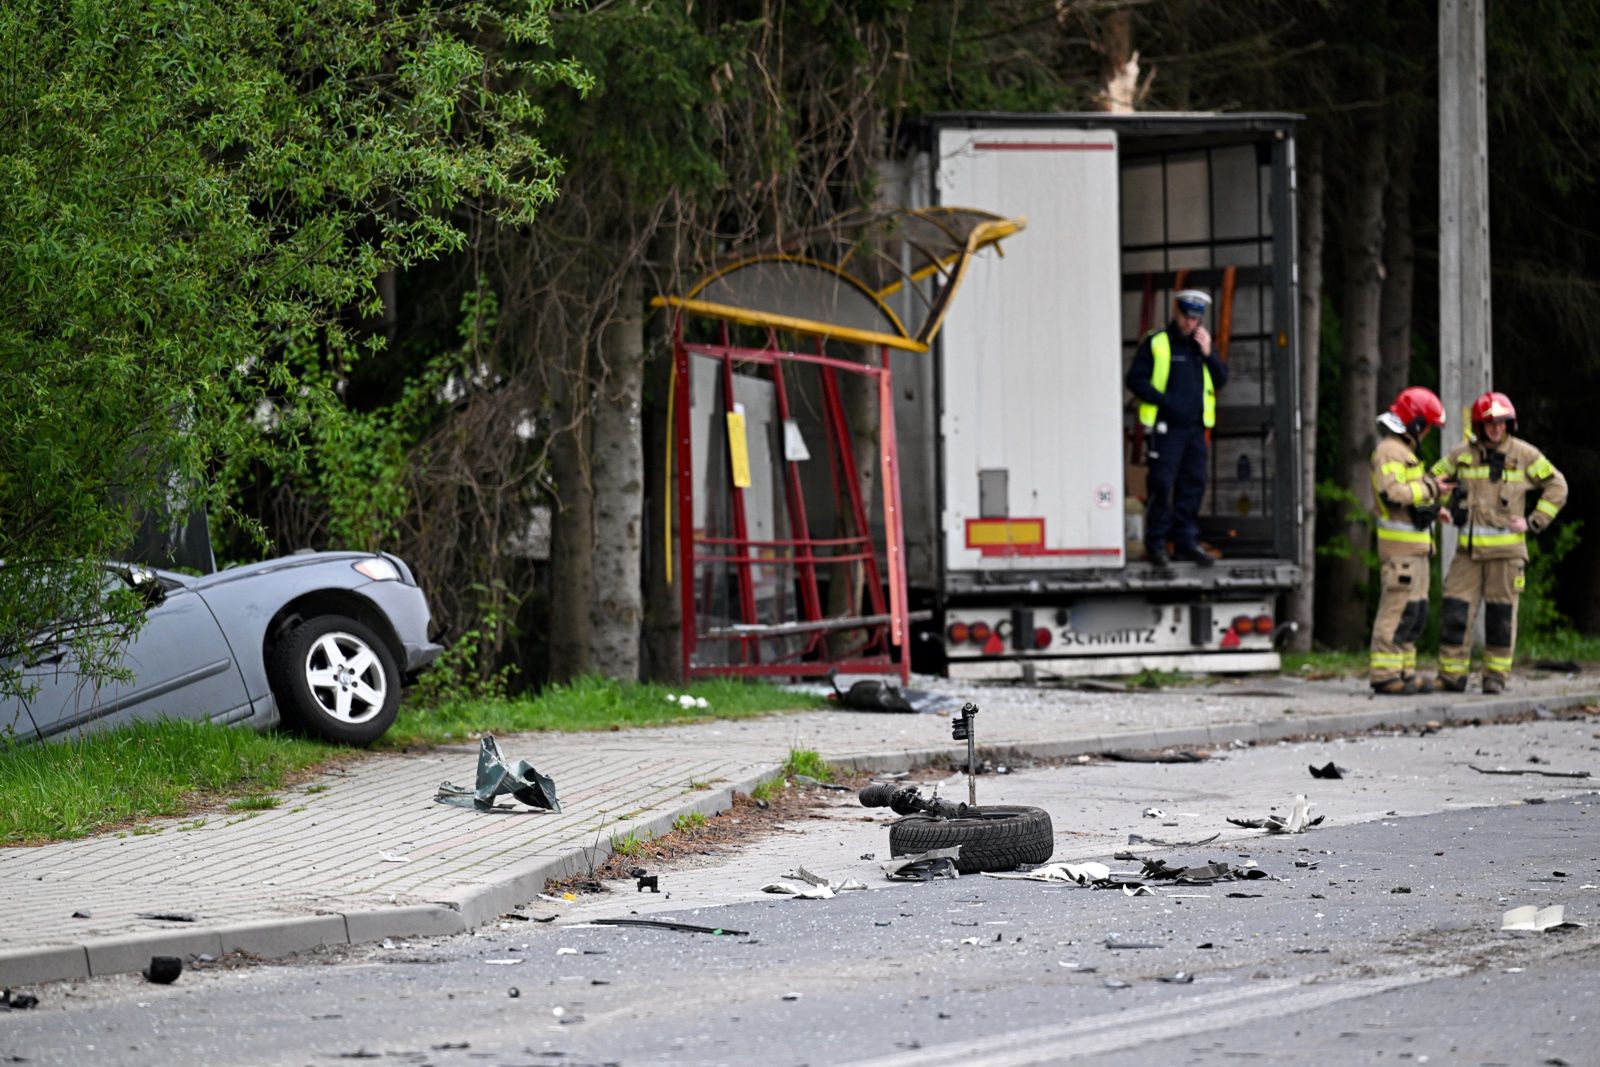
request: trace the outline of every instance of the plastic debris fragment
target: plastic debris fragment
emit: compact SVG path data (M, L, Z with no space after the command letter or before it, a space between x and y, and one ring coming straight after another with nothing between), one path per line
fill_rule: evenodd
M1264 829L1272 833L1300 833L1321 823L1324 817L1320 815L1313 818L1308 817L1308 812L1311 805L1304 794L1295 796L1293 810L1288 817L1276 814L1269 815L1263 819L1227 818L1228 823L1247 828Z
M147 980L156 984L171 984L182 974L183 964L181 958L173 956L153 956L150 960L149 964L142 973Z
M960 845L949 847L895 858L888 862L880 864L887 877L894 880L929 881L935 878L959 878L955 864L960 855Z
M1543 932L1548 930L1580 927L1585 924L1566 920L1564 913L1564 905L1552 905L1542 908L1531 905L1511 909L1503 913L1501 931L1524 931Z

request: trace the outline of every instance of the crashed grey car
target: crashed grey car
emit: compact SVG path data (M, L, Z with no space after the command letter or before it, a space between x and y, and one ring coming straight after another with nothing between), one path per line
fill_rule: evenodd
M45 649L21 667L25 698L0 700L0 729L18 738L54 739L134 721L161 718L194 719L266 729L282 723L301 732L335 742L360 745L377 740L395 720L401 688L439 655L443 648L429 639L430 614L425 596L404 561L386 553L307 551L198 577L144 567L107 566L106 581L133 584L147 606L142 627L116 655L124 677L93 680L76 671L70 651Z

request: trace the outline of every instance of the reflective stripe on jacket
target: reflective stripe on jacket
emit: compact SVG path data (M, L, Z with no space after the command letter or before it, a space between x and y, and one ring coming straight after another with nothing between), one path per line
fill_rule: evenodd
M1459 444L1434 465L1432 472L1438 477L1455 479L1464 493L1465 521L1457 527L1457 545L1476 559L1527 558L1526 534L1509 529L1513 517L1526 517L1530 532L1540 533L1566 503L1568 488L1565 478L1534 445L1508 434L1496 450L1485 440L1473 440ZM1530 512L1527 497L1536 491L1540 497Z
M1432 550L1431 524L1416 525L1414 507L1433 505L1439 501L1438 484L1415 454L1410 439L1381 428L1381 436L1371 456L1372 479L1376 517L1375 525L1380 559L1430 555Z

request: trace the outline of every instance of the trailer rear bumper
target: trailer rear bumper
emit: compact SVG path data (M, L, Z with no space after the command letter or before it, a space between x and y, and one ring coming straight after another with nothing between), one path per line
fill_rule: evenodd
M1082 657L1029 657L950 660L947 675L954 679L981 680L1032 680L1053 678L1133 675L1147 670L1160 671L1213 673L1246 673L1278 671L1282 664L1276 651L1253 651L1249 652L1225 652Z

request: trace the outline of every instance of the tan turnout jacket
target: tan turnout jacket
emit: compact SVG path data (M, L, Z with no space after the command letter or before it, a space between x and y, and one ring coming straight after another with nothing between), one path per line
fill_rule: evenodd
M1526 534L1509 529L1513 516L1526 516L1530 532L1543 531L1567 500L1567 481L1538 448L1508 433L1498 449L1492 449L1486 440L1471 439L1454 448L1433 466L1432 473L1439 478L1454 478L1465 493L1466 522L1455 527L1458 549L1477 559L1527 559ZM1528 495L1537 490L1540 498L1530 514L1527 505Z
M1380 560L1411 556L1429 556L1432 550L1431 521L1424 521L1419 529L1413 509L1441 503L1437 479L1427 472L1409 438L1380 426L1380 438L1371 458L1372 478L1374 490L1378 552Z

